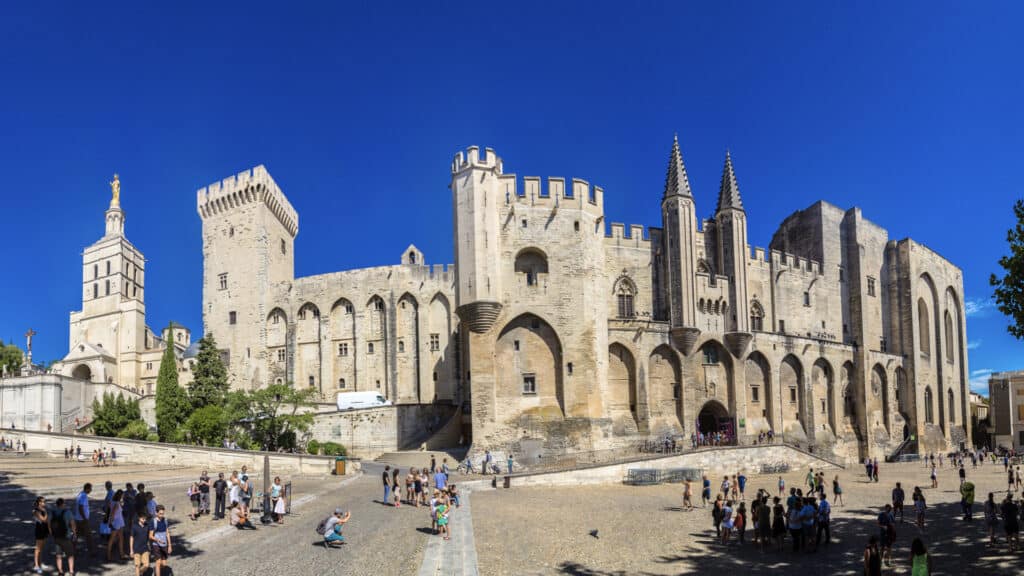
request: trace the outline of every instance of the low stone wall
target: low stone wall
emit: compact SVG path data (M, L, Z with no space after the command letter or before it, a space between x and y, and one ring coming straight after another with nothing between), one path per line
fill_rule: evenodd
M316 413L311 431L311 437L321 442L336 442L345 446L350 454L367 459L376 458L382 454L415 447L431 438L431 447L446 448L440 444L453 439L457 444L459 429L452 429L451 420L457 408L443 404L401 404L392 406L342 411L325 411ZM443 429L445 434L434 440L431 435ZM454 426L462 426L457 422Z
M810 467L817 469L833 469L838 468L835 464L789 446L781 445L711 448L678 455L606 465L598 465L566 471L530 474L530 472L508 476L509 486L550 486L619 483L626 477L629 469L643 468L648 469L696 468L701 469L713 479L743 471L749 474L759 473L763 464L787 463L794 470Z
M3 437L24 440L30 452L45 452L55 456L63 457L63 451L71 445L80 446L83 454L91 454L94 449L109 448L116 451L118 462L202 468L213 470L238 470L244 465L255 471L263 468L264 456L269 456L271 469L276 472L307 475L325 475L334 470L334 458L330 457L286 454L213 448L110 438L87 435L79 435L13 430L3 430ZM357 466L348 466L346 471L350 474L355 473Z

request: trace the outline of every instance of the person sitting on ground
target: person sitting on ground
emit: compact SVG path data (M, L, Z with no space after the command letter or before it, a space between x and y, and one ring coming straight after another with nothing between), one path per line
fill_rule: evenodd
M325 526L324 539L327 544L342 543L345 541L342 531L343 525L348 522L351 516L351 512L345 512L340 508L336 508L332 517L327 522Z
M245 529L255 529L255 527L244 513L243 509L238 502L232 502L230 506L229 520L230 524L240 530Z

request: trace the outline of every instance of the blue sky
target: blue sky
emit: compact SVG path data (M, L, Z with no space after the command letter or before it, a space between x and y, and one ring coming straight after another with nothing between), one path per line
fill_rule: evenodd
M672 134L678 132L700 212L711 214L726 148L731 150L750 224L750 243L765 247L783 217L822 198L843 207L857 206L895 238L914 237L964 268L971 375L981 383L987 371L1024 368L1024 347L1005 333L1006 320L991 305L988 277L1003 252L1014 200L1024 196L1019 170L1024 135L1023 4L1007 2L786 2L286 3L64 3L14 2L0 5L0 157L4 166L2 233L8 253L0 287L0 338L22 342L27 327L36 329L35 358L58 359L68 350L68 312L80 308L80 251L101 236L111 173L120 172L128 238L147 256L147 311L150 325L158 327L173 319L201 332L201 237L194 190L256 164L265 164L301 215L295 269L301 275L396 262L406 245L416 243L431 263L452 261L449 165L453 153L470 145L492 146L504 159L506 171L524 175L582 177L605 188L607 220L659 226L659 201Z

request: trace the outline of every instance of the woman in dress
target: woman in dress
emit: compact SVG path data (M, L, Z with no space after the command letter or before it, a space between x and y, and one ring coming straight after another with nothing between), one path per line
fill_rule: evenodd
M911 563L912 569L911 576L930 576L932 572L932 564L930 555L929 555L923 542L920 538L915 538L912 543L911 550Z
M722 545L728 545L730 537L734 524L732 501L730 500L725 502L725 503L721 510L721 527Z
M37 574L43 574L43 566L41 563L41 556L47 540L50 534L48 523L48 513L45 506L45 499L39 496L34 502L32 514L34 522L34 537L35 541L34 560L34 566L33 571Z
M392 489L394 500L394 507L400 507L401 501L401 495L399 491L400 485L400 477L399 469L397 465L393 471L392 480Z
M777 543L778 550L782 552L786 529L785 510L780 499L777 495L773 500L772 530L772 534Z
M270 494L273 513L272 518L279 524L283 523L284 508L283 489L280 477L275 477L272 485ZM277 512L279 508L281 512Z
M108 539L107 550L107 562L113 561L111 557L116 541L121 561L130 558L125 554L125 549L123 531L125 525L122 500L123 498L123 490L117 490L113 496L111 502L111 507L109 517L109 524L111 532Z
M842 505L842 489L840 485L838 475L836 475L833 480L833 484L834 502L838 505Z

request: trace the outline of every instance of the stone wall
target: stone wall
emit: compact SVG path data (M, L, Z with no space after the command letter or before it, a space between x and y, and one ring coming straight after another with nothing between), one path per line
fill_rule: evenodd
M574 486L589 484L621 483L631 469L643 468L648 469L699 468L711 478L743 472L749 475L759 473L763 464L787 463L792 471L811 467L818 469L838 469L835 464L788 446L776 445L709 449L681 455L602 466L598 466L561 472L515 475L510 477L510 487L541 486Z
M345 411L319 412L315 416L311 437L321 442L336 442L345 446L351 455L369 459L375 458L384 453L416 448L444 429L444 439L458 441L458 433L451 430L452 420L457 410L452 406L440 404L411 404Z
M271 469L276 472L314 475L329 474L334 468L334 457L328 457L257 452L150 442L92 436L20 431L5 431L5 437L25 440L30 452L46 452L54 456L63 457L63 450L72 445L81 447L82 453L87 454L98 448L109 448L116 451L118 462L200 468L212 470L236 470L245 465L253 470L262 469L265 456L269 456ZM349 474L355 473L357 466L349 466L346 470Z

